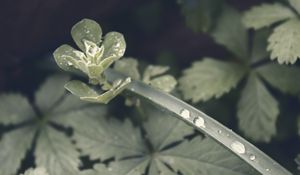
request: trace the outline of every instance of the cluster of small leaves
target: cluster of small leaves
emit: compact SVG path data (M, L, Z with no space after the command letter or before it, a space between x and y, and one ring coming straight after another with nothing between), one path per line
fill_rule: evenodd
M60 175L65 174L100 175L142 175L147 172L152 175L159 174L176 174L180 172L184 174L223 174L227 175L257 174L250 167L233 154L212 140L198 134L191 139L185 137L195 133L193 129L182 121L152 108L145 111L149 116L148 120L136 128L127 117L124 122L108 116L106 106L88 104L76 98L72 95L66 95L63 86L69 77L56 75L48 79L35 94L35 104L39 112L35 112L32 106L24 96L17 94L3 94L0 98L0 123L5 126L13 126L11 130L4 133L0 141L0 174L7 175L16 174L27 151L33 148L36 167L45 167L27 170L24 175ZM80 156L88 155L93 160L113 160L107 165L99 163L92 169L80 171L81 162ZM68 134L66 128L71 128L73 132ZM141 133L141 128L145 131L145 135Z
M177 83L176 79L171 75L168 74L164 75L169 69L169 67L168 66L148 65L145 69L142 76L140 72L139 71L138 62L136 59L132 58L124 58L121 60L119 60L115 63L114 68L117 71L123 73L123 74L132 78L135 80L139 80L143 82L161 90L165 92L171 92L176 87Z
M184 99L191 100L195 103L201 101L206 101L214 97L218 98L230 91L240 83L244 78L247 81L243 88L238 104L237 111L239 129L248 137L256 141L269 142L272 137L276 134L276 123L279 112L278 102L273 96L265 85L264 81L281 92L293 95L300 95L300 68L272 63L259 64L266 58L268 58L268 54L266 50L268 31L264 30L257 31L254 36L251 49L249 51L247 32L241 21L241 15L235 10L227 6L225 6L215 27L210 34L216 42L224 46L233 53L232 57L234 61L222 61L211 58L204 58L203 60L194 62L192 66L184 71L182 76L179 80L179 89L182 91Z
M101 85L103 90L109 90L100 95L86 84L80 81L76 80L68 82L65 87L68 90L75 95L86 101L98 103L108 103L113 98L120 93L131 80L129 79L115 81L112 85L108 83L103 72L124 55L126 47L126 44L123 35L117 32L110 32L105 35L102 42L102 29L98 23L89 19L83 19L72 27L71 32L72 37L77 45L82 51L77 50L68 45L63 45L56 49L53 55L54 55L55 60L60 68L66 71L74 71L75 69L79 70L88 76L90 85Z
M275 28L268 40L269 43L267 49L272 52L270 57L272 60L276 59L280 64L287 63L294 64L300 56L300 34L299 30L300 26L300 21L299 17L300 11L300 0L288 0L291 7L278 3L268 4L263 4L259 6L252 7L249 11L245 12L243 20L244 23L247 28L252 28L256 30L267 27L269 27L275 23Z

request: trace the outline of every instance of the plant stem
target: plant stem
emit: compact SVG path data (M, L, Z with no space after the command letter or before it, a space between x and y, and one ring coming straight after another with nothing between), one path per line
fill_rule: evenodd
M131 91L136 94L157 105L171 113L176 117L182 120L196 129L209 136L224 146L235 154L259 172L264 175L293 175L279 164L257 148L253 145L235 133L231 130L227 128L217 121L205 114L199 110L184 102L172 96L161 91L155 89L141 82L133 80L127 87L127 90ZM105 73L107 78L111 82L117 79L123 79L127 77L113 70L109 69ZM200 125L195 121L200 121L199 118L203 121ZM184 113L181 111L185 111Z

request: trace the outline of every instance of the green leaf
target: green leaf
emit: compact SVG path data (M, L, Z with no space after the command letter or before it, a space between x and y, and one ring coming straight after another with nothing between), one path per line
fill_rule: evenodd
M18 124L22 122L27 121L35 117L35 113L27 99L23 96L19 94L3 94L1 95L0 96L0 123L5 125L14 124Z
M25 156L27 151L31 148L35 131L36 130L30 127L25 127L16 130L5 133L0 142L0 158L1 156L0 163L0 174L3 175L11 175L16 174L17 170L18 170L22 160L23 160Z
M229 62L225 62L216 60L209 58L205 58L204 60L195 62L193 63L192 67L188 68L189 69L184 70L183 75L179 80L180 89L182 92L185 100L191 100L195 103L201 101L206 101L214 97L218 98L229 91L236 86L245 73L245 68L237 64Z
M147 111L147 115L150 117L148 121L144 123L144 128L146 129L147 133L147 137L151 142L152 145L155 150L161 150L167 146L171 144L181 140L186 136L191 134L194 132L193 128L189 126L185 123L182 121L171 116L166 115L165 113L156 109L152 109Z
M131 123L127 120L123 123L119 121L111 119L112 120L107 120L104 113L103 108L99 108L99 105L93 110L87 110L77 111L82 115L78 115L70 113L69 115L63 118L56 118L63 123L70 126L74 128L74 138L76 141L78 146L82 151L84 155L89 155L93 159L99 159L103 160L114 157L118 159L123 157L140 155L144 154L146 150L140 133L138 129L133 127ZM84 115L86 117L80 117Z
M62 69L66 71L72 71L76 70L73 66L73 60L79 60L81 59L78 54L81 52L79 52L70 46L65 44L63 45L62 45L55 50L53 54L55 60L58 66Z
M295 15L292 10L278 3L273 3L275 4L261 4L263 5L253 7L245 13L243 17L243 21L246 27L249 28L259 29L265 27L267 27L276 22L283 21L283 20L295 17Z
M102 164L97 164L92 168L94 169L90 169L86 170L80 172L80 175L112 175L111 171L110 173L111 170L109 170Z
M219 11L221 10L221 6L222 2L221 0L182 0L178 2L180 3L182 10L181 8L182 13L185 17L186 25L190 28L195 32L206 32L210 30L214 24L214 21L217 16Z
M71 142L64 133L60 132L53 128L49 126L45 126L40 133L38 137L36 148L34 154L36 159L36 163L38 166L45 167L49 173L51 175L73 174L77 174L79 171L80 160L79 159L79 154Z
M299 13L300 13L300 1L298 0L289 0L289 2L294 9Z
M141 175L145 174L147 166L148 166L150 160L149 157L145 157L141 158L138 158L126 159L122 161L113 162L110 166L110 170L111 169L113 174L120 175Z
M165 92L170 92L176 87L177 83L176 79L173 76L169 75L164 75L153 79L150 81L150 85L161 90Z
M150 65L148 66L147 66L144 72L143 77L143 82L148 83L149 83L151 78L163 74L169 70L169 67L167 66L160 66Z
M83 41L84 39L95 43L98 45L100 45L102 36L102 30L100 26L96 21L88 19L83 19L74 25L71 30L71 34L73 39L79 48L83 51L85 50L85 47Z
M263 30L259 30L255 31L253 39L253 45L251 53L251 59L253 63L255 63L262 60L267 58L269 55L269 53L267 51L267 42L270 32L270 30L266 29L261 29Z
M249 77L246 85L242 92L241 98L238 103L238 109L237 114L239 122L238 122L240 130L242 130L245 135L255 141L269 142L272 136L276 135L276 123L279 112L278 102L276 100L268 91L262 82L257 76L257 75L253 73Z
M121 33L115 32L110 32L105 35L103 43L104 47L103 59L104 58L112 57L114 59L112 60L117 60L123 56L125 52L126 48L126 43L124 37Z
M243 162L236 156L232 153L225 149L221 146L213 141L212 139L208 138L201 139L200 137L196 137L190 141L185 141L172 149L169 149L161 152L158 159L167 164L175 171L183 174L196 175L200 174L203 175L219 174L226 175L248 175L259 174L254 172L250 166Z
M23 175L49 175L46 170L45 168L40 167L33 169L31 168L27 170L26 171Z
M100 95L97 92L91 88L86 84L80 81L76 80L71 80L73 81L69 81L67 84L66 83L64 87L74 95L80 97L80 98L85 97L96 97Z
M290 66L274 64L268 64L258 68L258 71L263 78L274 87L283 92L286 93L294 95L300 95L300 68L299 68L295 66L294 67Z
M46 81L35 94L35 102L36 104L43 113L45 113L55 107L62 97L64 96L65 92L64 84L69 80L69 77L68 76L60 75L54 75L47 79Z
M124 74L125 75L130 77L136 80L140 80L140 74L138 70L138 61L136 59L132 58L122 58L122 59L115 62L114 66L114 70L115 70Z
M273 33L272 34L269 38L268 43L269 41L268 50L269 51L271 51L271 59L273 60L277 59L277 61L281 64L285 63L287 64L289 63L294 64L297 60L298 57L300 57L300 31L299 33L300 25L300 21L297 19L292 19L294 20L290 20L275 28Z
M223 45L230 51L240 58L240 59L244 59L248 57L248 39L247 32L241 20L241 14L237 11L231 7L225 6L219 18L215 28L211 33L212 36L217 43Z

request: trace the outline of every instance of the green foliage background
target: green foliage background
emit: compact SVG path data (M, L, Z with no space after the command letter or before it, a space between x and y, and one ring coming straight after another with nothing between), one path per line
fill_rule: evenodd
M187 30L193 31L196 36L203 36L224 54L203 55L184 61L171 51L166 49L157 53L157 58L150 61L137 57L138 63L134 61L122 67L122 61L115 63L115 69L134 77L143 77L143 73L148 64L159 64L170 67L170 72L178 81L178 86L172 93L207 113L253 143L292 172L297 174L297 156L300 151L298 117L300 113L299 105L300 85L300 69L297 60L300 56L300 14L300 2L296 0L282 0L266 2L242 11L229 2L220 0L179 0L176 5ZM63 87L70 75L55 74L49 77L34 94L32 99L18 93L3 92L0 98L0 129L1 133L0 148L0 174L9 175L17 173L23 173L26 168L37 166L45 169L29 170L24 175L30 175L37 171L42 174L56 175L65 174L117 174L140 175L146 172L151 175L162 174L236 174L257 174L254 170L242 162L235 156L210 139L176 119L169 116L147 102L131 96L119 97L106 106L89 104L81 101L66 92ZM161 2L156 2L137 10L141 28L150 33L160 27L158 13L153 13L161 10ZM59 71L48 57L42 64L45 74L53 74ZM130 53L134 53L134 48L129 47ZM151 19L148 24L143 18ZM125 56L135 56L125 53Z

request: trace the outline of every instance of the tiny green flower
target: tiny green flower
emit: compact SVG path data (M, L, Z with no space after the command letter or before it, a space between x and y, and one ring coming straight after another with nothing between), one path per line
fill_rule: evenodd
M75 69L79 70L88 76L90 84L96 85L98 84L102 86L103 90L109 90L103 94L101 96L95 92L93 97L89 96L92 94L84 94L83 92L90 92L93 90L87 85L83 85L83 82L78 83L78 81L73 85L73 81L69 82L66 87L69 91L78 96L83 100L102 103L106 103L109 101L124 89L127 84L130 83L131 79L127 79L123 81L118 81L118 83L109 84L104 76L103 72L124 55L126 47L126 43L122 34L115 32L110 32L102 38L102 30L99 24L92 20L84 19L73 26L71 33L72 37L80 50L77 50L68 45L63 45L56 49L53 55L59 67L67 71L72 71ZM83 86L90 89L86 91L80 91ZM80 92L79 94L74 92Z

